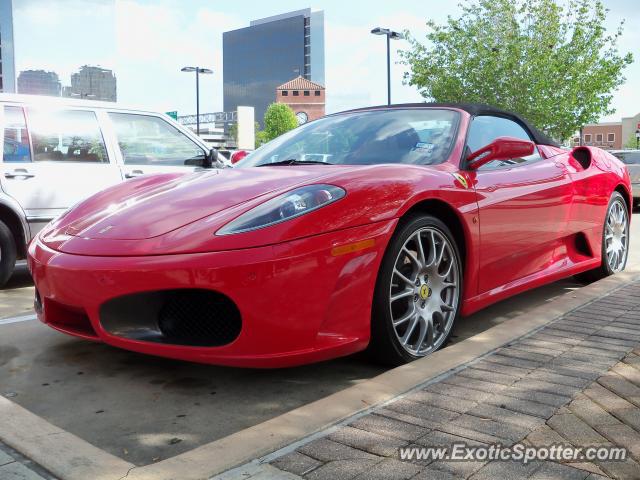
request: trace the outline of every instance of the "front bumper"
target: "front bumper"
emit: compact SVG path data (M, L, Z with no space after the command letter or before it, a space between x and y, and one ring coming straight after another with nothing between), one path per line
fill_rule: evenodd
M137 352L196 362L245 367L284 367L323 360L349 354L364 349L369 342L371 305L379 265L396 222L391 220L270 246L239 250L194 254L124 257L102 257L67 254L52 250L36 238L29 246L29 267L34 279L41 308L36 309L40 320L51 327L69 334ZM241 314L242 328L236 339L224 346L208 347L158 343L114 335L105 329L101 317L101 308L107 301L135 293L163 291L176 289L200 289L218 292L232 300Z

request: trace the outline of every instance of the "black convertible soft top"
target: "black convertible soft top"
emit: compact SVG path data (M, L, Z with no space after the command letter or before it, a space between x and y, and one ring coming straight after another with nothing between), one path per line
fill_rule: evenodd
M410 108L455 108L466 111L472 116L485 115L493 115L511 119L515 121L525 128L530 134L536 144L545 145L549 145L559 147L560 145L532 125L526 120L518 114L485 104L475 103L433 103L426 102L422 103L412 103L374 106L355 109L340 113L363 111L381 109Z

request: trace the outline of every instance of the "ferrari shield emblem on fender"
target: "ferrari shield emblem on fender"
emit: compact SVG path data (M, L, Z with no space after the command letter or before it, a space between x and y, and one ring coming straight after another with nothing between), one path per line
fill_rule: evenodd
M468 190L469 186L467 179L462 175L458 173L454 173L453 175L460 183L466 190L467 188Z

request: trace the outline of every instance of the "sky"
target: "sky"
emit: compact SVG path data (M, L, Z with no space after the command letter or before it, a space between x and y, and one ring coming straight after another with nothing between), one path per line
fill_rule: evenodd
M195 75L180 72L181 66L196 65L212 69L214 74L201 77L201 112L222 111L222 32L248 26L251 20L309 7L325 11L325 79L327 91L327 113L363 106L386 103L386 46L384 38L369 34L372 27L380 26L400 30L408 29L417 38L423 38L427 18L443 23L448 15L456 16L461 12L457 0L303 0L237 0L232 2L216 0L13 0L16 71L34 68L56 71L64 85L70 83L70 75L85 63L113 69L118 79L118 102L159 111L178 111L179 115L195 113ZM607 27L612 30L625 18L627 27L619 44L621 52L633 52L637 59L625 72L628 81L615 93L613 105L617 112L600 121L617 121L622 117L640 113L640 29L633 26L640 24L639 0L603 0L609 11ZM408 47L407 41L392 42L392 102L397 103L423 100L415 88L403 84L404 65L397 64L398 51Z

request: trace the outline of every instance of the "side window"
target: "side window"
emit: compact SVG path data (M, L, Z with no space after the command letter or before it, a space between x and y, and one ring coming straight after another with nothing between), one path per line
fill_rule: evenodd
M11 106L4 106L4 119L5 123L4 127L3 148L3 162L31 162L31 155L28 135L24 113L21 107Z
M91 111L75 110L46 110L28 109L34 153L34 161L86 162L93 163L108 163L109 161L98 121L95 113Z
M467 141L467 145L470 151L473 152L489 144L499 137L506 136L532 141L532 139L522 126L512 120L500 117L490 116L479 116L474 118L468 132ZM527 157L510 159L505 161L492 161L481 167L479 170L484 170L506 166L519 164L531 161L537 160L541 157L536 149L533 154Z
M184 134L167 122L158 117L137 114L115 113L109 113L110 117L114 125L119 145L125 164L169 166L184 165L202 165L206 152Z

